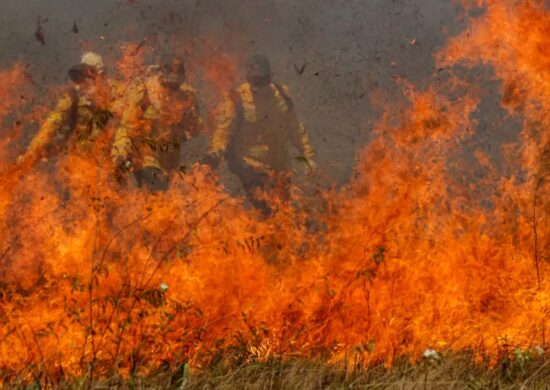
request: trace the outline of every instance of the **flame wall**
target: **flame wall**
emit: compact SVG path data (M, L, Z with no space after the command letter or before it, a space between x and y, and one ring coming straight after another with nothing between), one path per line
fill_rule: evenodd
M120 189L111 177L112 169L105 154L112 128L97 144L93 159L67 154L56 161L55 169L42 165L24 173L5 157L1 182L0 214L2 241L0 248L0 368L7 379L19 376L55 382L64 376L145 373L187 362L198 368L220 358L248 361L273 357L319 357L352 364L390 363L403 354L418 358L424 349L473 350L479 358L496 359L514 348L530 348L547 344L550 284L545 275L549 231L545 165L548 101L546 47L549 42L550 14L541 3L504 1L464 5L468 26L436 53L430 76L417 83L396 76L401 98L389 104L377 90L369 97L382 113L372 126L371 142L358 147L354 174L344 186L330 188L293 188L291 204L269 197L278 210L267 220L244 206L242 198L231 196L210 169L196 164L187 174L175 175L169 192L158 194ZM38 121L45 115L39 104L19 103L21 92L29 88L29 100L37 90L18 64L0 73L6 105L0 113L5 134L12 136L4 146L14 148L20 134L10 125L15 117ZM518 136L502 150L508 172L474 138L487 119L484 111L489 105L485 84L499 90L498 109L490 108L487 115L509 115ZM222 63L218 51L209 56L201 52L205 67L193 70L211 92L219 88L216 66ZM242 51L234 55L227 49L223 54L239 65Z

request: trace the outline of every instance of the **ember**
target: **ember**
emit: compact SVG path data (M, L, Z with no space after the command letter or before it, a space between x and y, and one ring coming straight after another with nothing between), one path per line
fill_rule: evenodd
M71 81L48 92L60 102L46 109L33 101L34 88L21 63L0 71L1 183L0 204L0 384L17 378L54 384L67 377L147 374L162 368L205 367L216 359L245 362L294 357L323 358L351 366L390 365L399 357L408 355L417 361L440 361L447 351L472 350L476 359L493 361L523 351L545 354L550 330L550 281L547 276L550 236L548 185L550 142L550 13L540 1L503 1L485 3L485 10L437 53L432 83L423 89L398 78L405 99L387 107L373 128L373 140L360 149L355 175L345 186L318 186L324 165L315 166L314 144L309 146L305 127L292 116L299 140L295 171L285 165L284 173L272 165L261 183L243 191L233 195L224 184L229 158L205 149L204 156L186 167L165 163L198 138L212 138L216 120L235 121L241 103L244 117L261 112L253 85L235 98L245 58L217 50L204 54L189 74L176 55L167 59L156 54L156 47L146 41L122 44L115 59L88 52L72 70ZM504 175L484 151L475 150L476 163L488 174L467 185L451 168L477 130L482 93L463 72L481 64L491 66L502 90L501 107L523 124L519 139L506 147L512 174ZM257 83L266 82L284 116L294 114L290 91L278 87L277 80L263 80L265 60L256 58ZM195 82L217 96L214 104L203 108ZM313 66L302 63L293 66L302 81ZM233 105L233 116L220 114L225 104ZM17 122L33 134L27 142ZM452 69L442 83L438 69Z

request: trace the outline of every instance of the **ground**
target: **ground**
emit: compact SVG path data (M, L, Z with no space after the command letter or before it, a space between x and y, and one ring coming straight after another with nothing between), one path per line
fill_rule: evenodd
M425 359L413 364L407 359L401 359L394 364L392 368L385 368L383 364L369 368L347 370L341 367L324 363L304 360L293 360L250 363L239 365L216 364L204 370L193 370L184 365L175 372L164 371L148 377L137 377L124 380L114 378L92 385L84 378L57 385L62 389L184 389L332 389L472 389L550 389L550 359L547 355L542 357L525 356L521 358L505 359L492 367L474 362L468 353L445 355L439 359ZM37 386L31 386L26 389L40 388Z

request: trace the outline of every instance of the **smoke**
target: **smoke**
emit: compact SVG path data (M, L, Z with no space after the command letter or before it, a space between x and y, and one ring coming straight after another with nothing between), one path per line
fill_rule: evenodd
M77 61L82 50L93 49L114 60L118 56L120 43L145 40L161 52L168 53L174 50L174 42L186 46L188 61L193 62L193 53L203 48L205 36L217 45L208 49L237 54L237 58L256 52L266 53L271 59L276 80L289 85L300 116L311 134L312 143L317 150L319 163L329 176L337 180L345 181L353 168L356 150L369 141L372 125L378 116L380 106L399 97L395 79L406 79L418 86L426 85L434 71L433 53L451 35L457 34L463 26L463 11L460 5L436 0L392 0L352 1L340 0L321 2L314 0L291 1L285 0L234 0L230 1L212 0L60 0L54 1L21 0L0 2L0 66L4 67L18 60L25 62L33 79L39 86L63 83L68 67ZM44 45L37 36L38 27L43 37Z

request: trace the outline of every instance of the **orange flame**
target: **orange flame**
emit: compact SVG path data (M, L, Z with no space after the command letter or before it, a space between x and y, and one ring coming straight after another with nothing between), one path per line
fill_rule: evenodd
M209 169L197 164L188 174L175 173L169 191L158 194L120 188L113 178L108 156L109 131L89 155L68 154L59 158L52 174L38 169L22 178L3 177L0 216L3 239L0 249L0 366L6 382L16 377L55 383L65 376L149 373L161 367L176 367L186 361L199 368L219 357L244 361L273 357L327 357L333 361L371 364L409 354L419 359L424 349L451 350L471 349L494 359L511 348L528 348L547 343L550 283L544 276L545 242L533 243L550 230L540 218L547 203L537 199L532 184L492 174L505 199L491 199L493 208L483 207L461 190L447 170L452 157L477 124L470 117L478 107L478 96L466 94L456 101L434 87L421 92L405 85L406 105L388 108L376 126L376 139L363 149L356 176L345 188L314 195L323 212L313 213L302 206L308 199L294 188L293 204L275 198L276 212L266 219L245 208L241 199L229 196ZM480 62L491 64L504 84L516 83L515 92L502 103L512 111L519 110L526 117L522 148L526 157L521 168L536 179L541 153L527 159L529 150L546 142L547 85L546 45L550 44L550 15L534 1L519 6L491 2L486 12L437 56L447 66L460 62L472 67ZM542 141L533 142L526 125L536 120L540 124ZM489 170L491 164L483 154L477 153L478 162ZM207 68L205 79L218 79L218 72ZM125 79L136 77L123 65L120 74ZM457 90L464 82L453 79L448 88Z

